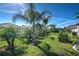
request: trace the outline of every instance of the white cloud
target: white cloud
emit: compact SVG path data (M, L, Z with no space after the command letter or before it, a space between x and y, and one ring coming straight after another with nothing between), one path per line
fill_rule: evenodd
M0 10L2 12L6 12L13 13L17 13L14 11L4 10Z
M58 24L59 27L62 27L72 25L78 23L79 23L78 20L69 20L65 22L63 22Z

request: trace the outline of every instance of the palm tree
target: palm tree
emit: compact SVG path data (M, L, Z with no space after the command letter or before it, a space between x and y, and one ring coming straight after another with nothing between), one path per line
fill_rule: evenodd
M30 3L29 5L28 3L28 8L25 10L23 14L21 13L19 13L13 16L13 21L15 22L17 18L22 18L20 19L30 23L31 24L32 24L33 31L32 34L32 43L35 43L35 22L37 21L39 13L37 12L36 11L34 5L35 4ZM26 4L25 3L25 5L26 5Z
M50 16L44 16L42 17L44 29L44 34L46 37L46 29Z
M32 26L33 31L32 29L32 36L31 34L32 38L31 40L33 41L31 42L35 44L36 41L35 40L35 24L39 21L41 20L42 16L43 15L47 13L49 11L44 11L40 12L40 13L35 10L35 8L34 4L30 3L29 5L28 3L28 8L23 12L25 13L21 13L21 12L16 14L16 15L13 16L13 21L15 22L17 18L22 18L20 19L30 23ZM25 3L25 5L26 5L26 4Z
M15 29L12 27L8 27L7 29L6 27L0 35L0 37L5 39L8 44L8 46L6 50L11 50L11 52L14 52L14 42L16 35Z
M55 32L56 30L56 25L52 24L54 25L49 25L52 32Z

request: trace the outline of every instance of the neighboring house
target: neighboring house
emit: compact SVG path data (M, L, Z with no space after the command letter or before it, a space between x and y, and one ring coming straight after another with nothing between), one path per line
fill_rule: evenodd
M71 26L70 27L70 28L72 32L72 34L74 34L78 36L79 36L79 25L73 25Z

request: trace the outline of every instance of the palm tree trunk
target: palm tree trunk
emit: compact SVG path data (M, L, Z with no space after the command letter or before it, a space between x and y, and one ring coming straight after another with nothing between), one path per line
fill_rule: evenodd
M36 43L35 40L35 23L33 19L33 27L32 25L33 29L32 39L32 43L36 44L34 43Z
M44 31L44 35L46 38L46 26L43 28L45 28Z
M9 48L11 44L9 40L7 38L6 40L8 44L8 45L6 49L7 50L9 50Z
M10 43L9 39L6 39L7 43L8 43L8 47L6 48L7 52L9 50L11 50L12 53L14 50L14 37Z
M16 38L13 38L12 41L12 46L14 46L14 39Z
M14 40L15 38L13 36L12 41L11 48L11 52L14 52Z

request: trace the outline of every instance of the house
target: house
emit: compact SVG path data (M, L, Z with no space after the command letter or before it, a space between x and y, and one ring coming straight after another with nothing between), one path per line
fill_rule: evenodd
M73 35L75 35L79 36L79 25L73 25L71 26L70 27L71 31Z

